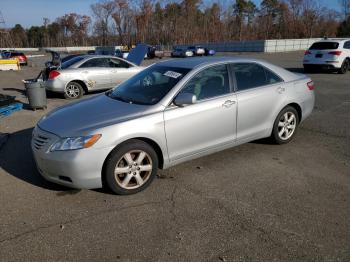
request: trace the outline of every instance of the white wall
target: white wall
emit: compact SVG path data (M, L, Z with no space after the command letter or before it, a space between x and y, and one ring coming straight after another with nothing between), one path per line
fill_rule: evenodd
M322 38L312 38L308 39L290 39L268 40L246 41L237 41L217 43L198 43L193 45L200 45L209 49L213 49L217 52L268 52L268 53L293 51L304 50L308 49L313 43L320 40ZM27 52L34 52L44 50L50 50L58 52L86 52L91 50L95 50L95 46L83 47L56 47L34 48L7 48ZM176 47L185 47L189 45L176 45ZM120 46L116 46L116 48L120 48Z
M271 52L269 53L278 52L283 52L292 51L305 50L309 48L314 42L321 40L321 38L312 38L308 39L295 39L267 40L263 41L265 42L264 52Z
M272 53L277 52L285 52L292 51L305 50L309 48L314 42L321 40L321 38L312 38L308 39L291 39L269 40L247 41L237 41L221 43L199 43L194 45L200 45L209 49L213 49L217 52L268 52ZM176 47L185 47L189 45L176 45Z

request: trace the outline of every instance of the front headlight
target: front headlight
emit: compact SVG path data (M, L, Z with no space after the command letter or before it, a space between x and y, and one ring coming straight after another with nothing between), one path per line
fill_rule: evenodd
M100 134L96 134L94 135L77 137L73 137L63 138L57 142L51 147L50 151L60 151L73 150L85 148L89 148L90 147L98 141L102 135Z

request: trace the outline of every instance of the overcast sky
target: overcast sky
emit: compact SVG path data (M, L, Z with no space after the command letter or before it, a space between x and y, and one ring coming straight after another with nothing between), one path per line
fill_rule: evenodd
M46 17L53 21L58 17L68 13L74 12L79 14L83 14L91 16L90 5L97 2L97 0L0 0L0 8L6 23L6 27L12 27L17 23L27 28L33 25L43 25L43 18ZM323 5L334 9L339 10L339 5L338 0L319 0ZM258 5L260 4L261 0L252 0ZM234 1L222 0L217 2L223 2L227 3ZM202 2L206 2L209 0L205 0Z

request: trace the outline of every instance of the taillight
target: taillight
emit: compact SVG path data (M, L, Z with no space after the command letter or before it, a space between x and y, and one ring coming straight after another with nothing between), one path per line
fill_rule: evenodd
M61 74L59 72L54 70L55 71L51 71L49 74L49 79L53 79L59 76Z
M306 50L304 54L305 55L310 55L312 53L308 50Z
M343 51L331 51L333 52L329 52L328 54L336 56L340 56L342 52Z
M312 81L308 82L307 85L308 89L312 91L312 89L313 91L315 87L314 86L314 82Z

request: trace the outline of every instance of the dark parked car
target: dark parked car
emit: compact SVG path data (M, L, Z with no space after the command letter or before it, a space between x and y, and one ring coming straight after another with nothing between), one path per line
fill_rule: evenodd
M205 51L204 47L200 46L190 46L189 45L188 50L192 51L195 56L201 56L205 55Z
M194 52L186 48L177 48L175 47L171 53L171 57L190 57L194 56Z
M148 45L147 48L148 46L147 54L146 58L151 59L156 58L156 57L160 59L164 56L164 51L161 50L160 46L154 46Z
M207 56L211 56L215 55L216 52L214 51L216 50L205 48L205 54L203 55Z

